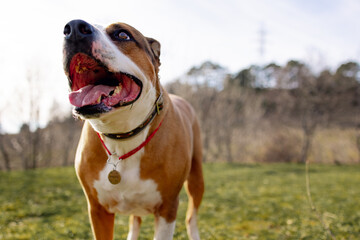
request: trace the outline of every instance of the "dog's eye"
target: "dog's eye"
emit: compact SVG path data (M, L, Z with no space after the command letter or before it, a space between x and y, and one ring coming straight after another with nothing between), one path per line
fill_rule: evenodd
M120 40L124 40L127 41L125 40L130 40L130 36L125 32L121 31L117 33L116 32L115 37Z

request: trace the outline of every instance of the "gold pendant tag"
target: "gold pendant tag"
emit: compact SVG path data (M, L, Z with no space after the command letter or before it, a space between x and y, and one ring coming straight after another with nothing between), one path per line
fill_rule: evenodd
M119 183L120 183L121 179L121 177L120 173L116 170L115 169L111 171L108 175L108 179L110 183L115 185Z

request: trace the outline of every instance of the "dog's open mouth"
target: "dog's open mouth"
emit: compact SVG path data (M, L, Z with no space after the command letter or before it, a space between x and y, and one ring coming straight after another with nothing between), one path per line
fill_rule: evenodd
M107 112L114 108L131 104L137 100L141 93L142 87L142 82L136 77L126 73L119 72L115 73L111 72L104 66L93 58L83 53L78 53L72 57L69 67L69 73L71 93L69 95L70 103L75 106L78 112L84 111L90 113L96 113Z

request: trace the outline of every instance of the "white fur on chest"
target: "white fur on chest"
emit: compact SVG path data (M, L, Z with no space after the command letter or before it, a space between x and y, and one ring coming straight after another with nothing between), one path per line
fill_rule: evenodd
M139 216L145 215L153 212L155 207L162 203L161 194L157 190L157 185L152 179L144 180L140 179L140 157L143 153L143 149L132 157L120 161L117 167L117 171L119 171L121 175L121 182L116 185L111 184L108 179L108 174L115 167L107 163L103 170L99 173L99 180L94 181L94 186L97 192L99 201L110 213L133 214Z

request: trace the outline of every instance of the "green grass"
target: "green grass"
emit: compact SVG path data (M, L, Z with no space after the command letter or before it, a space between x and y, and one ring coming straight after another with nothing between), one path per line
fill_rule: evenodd
M199 226L202 239L330 239L316 215L310 208L306 195L304 166L300 165L273 164L267 165L242 165L217 163L215 164L205 164L206 192L200 212ZM86 201L75 175L73 168L54 168L29 171L16 171L8 173L0 173L0 239L92 239L87 213ZM322 215L324 222L330 229L336 239L359 239L360 233L360 165L346 166L312 165L310 171L311 189L313 200L317 208ZM173 239L187 239L184 221L187 201L186 196L182 191L175 234ZM118 216L116 220L115 239L125 239L127 234L128 218L124 216ZM145 217L142 227L140 239L152 239L153 231L153 216Z

